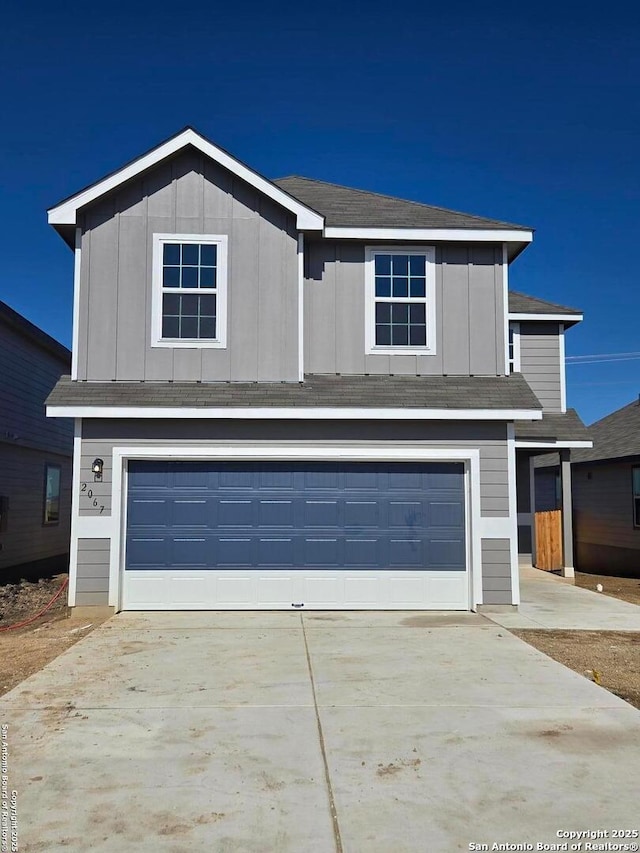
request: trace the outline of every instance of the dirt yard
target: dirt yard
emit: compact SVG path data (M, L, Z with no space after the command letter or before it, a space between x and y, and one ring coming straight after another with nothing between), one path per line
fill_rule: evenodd
M602 594L618 598L640 606L640 578L619 577L607 575L598 575L575 572L575 585L590 590L595 590L597 584L601 584L603 588Z
M91 625L87 619L69 618L65 590L49 611L30 625L10 631L0 631L0 695L4 694L32 674L36 672L95 628L101 622L94 620ZM36 582L22 581L18 583L0 586L0 627L11 625L27 619L39 612L53 597L66 578L65 574L49 579L42 579Z
M632 632L600 631L515 630L514 630L514 634L552 658L602 686L640 709L640 633Z

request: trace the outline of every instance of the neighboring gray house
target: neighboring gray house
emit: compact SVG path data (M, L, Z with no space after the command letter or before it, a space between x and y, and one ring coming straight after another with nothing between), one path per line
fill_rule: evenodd
M69 549L73 426L71 421L47 419L44 404L49 393L61 376L70 370L71 352L5 304L0 301L0 579L30 576L40 572L67 570Z
M576 562L577 569L587 572L640 577L640 401L636 400L589 426L588 433L593 442L593 449L577 451L572 465Z
M58 384L48 399L48 415L75 418L75 449L69 604L108 605L118 609L469 609L519 603L517 469L528 482L530 455L585 442L584 427L565 406L563 333L581 315L508 291L509 266L533 239L530 228L302 178L269 181L189 128L48 211L50 222L75 252L73 373ZM570 546L564 560L572 572Z

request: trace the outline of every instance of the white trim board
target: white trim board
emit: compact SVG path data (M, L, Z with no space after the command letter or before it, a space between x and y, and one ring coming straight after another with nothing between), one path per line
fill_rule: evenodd
M124 570L124 549L126 534L126 513L127 463L129 459L167 459L243 461L368 461L389 462L414 461L420 462L439 461L463 462L465 466L465 478L467 485L467 536L469 559L468 572L471 578L470 603L472 609L483 602L481 545L482 525L480 495L480 450L472 448L455 448L393 447L374 445L356 447L348 445L316 446L293 444L284 446L256 446L232 445L216 447L148 446L117 446L113 448L112 465L112 545L110 553L109 590L109 605L122 609L122 574Z
M82 444L82 424L80 418L75 418L74 423L73 452L72 473L71 506L70 549L68 599L69 606L74 606L76 598L77 574L78 540L81 536L79 528L79 510L80 488Z
M365 262L364 266L365 286L365 353L369 355L424 355L428 356L436 354L436 318L438 310L436 303L435 270L436 266L435 246L386 246L365 246ZM376 297L375 256L378 254L418 256L425 258L425 296L420 298L381 297ZM426 326L426 344L422 346L400 345L376 345L376 305L379 301L391 304L421 304L425 306Z
M542 410L482 409L435 409L411 407L395 408L361 408L245 407L212 407L190 408L133 406L129 407L107 406L65 405L59 406L46 406L47 417L127 418L204 419L292 419L315 420L484 420L499 421L522 420L542 420Z
M583 319L583 314L565 314L543 313L509 313L509 320L520 321L529 321L536 322L541 321L574 322L581 322Z
M516 438L515 445L517 449L521 449L525 448L532 449L536 448L553 450L563 448L589 448L593 447L593 442L586 440L582 441L578 440L573 441L569 440L563 441L537 441L517 440Z
M153 233L152 270L152 301L151 336L151 348L226 349L227 345L228 242L228 235L165 233ZM173 339L163 338L162 332L163 312L163 296L166 292L178 296L188 294L205 295L216 294L216 339ZM217 249L216 288L188 288L177 287L170 290L163 287L163 247L165 243L187 243L201 245L215 245Z
M560 384L561 410L564 414L567 409L566 371L565 350L565 325L561 322L559 325L559 343L560 365Z
M514 423L508 423L507 430L508 474L510 546L511 589L511 605L520 605L518 542L517 483L515 428Z
M297 216L297 229L322 231L324 224L324 217L306 206L205 138L191 128L187 128L181 132L117 171L48 210L48 220L50 225L75 225L78 209L88 204L190 145Z
M298 337L298 378L300 382L304 382L304 235L299 233L297 244L297 262L298 284L298 310L297 315Z
M78 380L78 374L79 341L80 319L80 290L82 229L76 226L75 233L74 268L73 285L73 312L72 335L72 351L71 374L72 380Z
M460 228L427 228L363 227L342 227L330 226L324 228L324 236L329 239L398 240L403 240L461 242L493 242L498 243L505 242L530 243L533 238L533 232L508 229L494 229L480 228L476 229Z

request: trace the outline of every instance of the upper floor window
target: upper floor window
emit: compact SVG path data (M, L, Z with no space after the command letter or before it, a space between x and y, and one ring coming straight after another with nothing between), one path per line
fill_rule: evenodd
M633 505L633 519L634 527L640 528L640 466L632 468L632 483Z
M508 356L508 370L509 374L516 372L520 372L521 368L520 349L520 324L516 322L509 323Z
M433 247L407 248L367 247L366 253L366 351L370 354L435 354L435 251Z
M173 347L226 347L227 236L155 234L154 238L153 301L153 345Z

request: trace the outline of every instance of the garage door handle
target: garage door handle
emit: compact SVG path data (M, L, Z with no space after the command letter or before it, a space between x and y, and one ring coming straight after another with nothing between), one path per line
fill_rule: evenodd
M300 608L304 607L304 603L292 603L292 605L291 606L295 608Z

